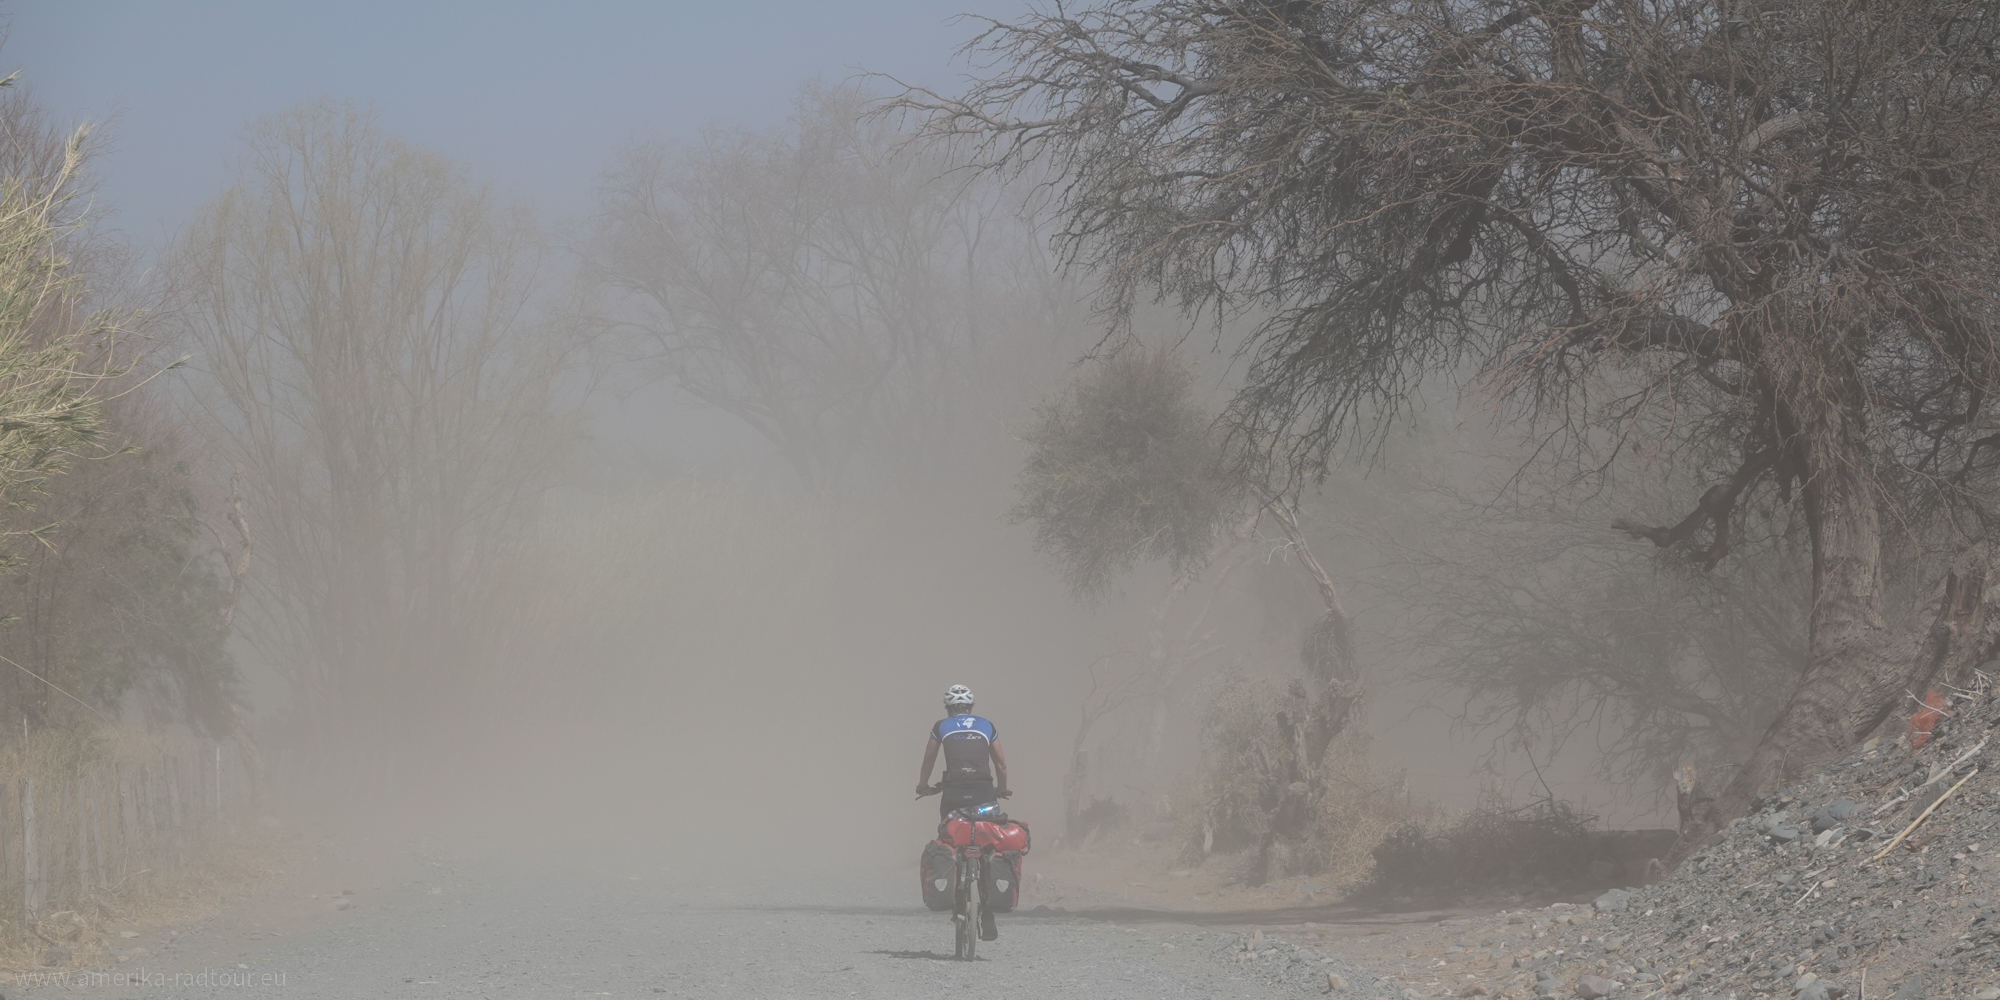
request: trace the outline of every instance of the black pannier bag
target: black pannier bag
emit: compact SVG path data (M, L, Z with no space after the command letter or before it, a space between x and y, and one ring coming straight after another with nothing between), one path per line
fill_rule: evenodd
M1005 851L993 855L986 859L983 869L982 893L987 908L995 912L1003 913L1013 911L1018 903L1023 862L1023 851Z
M931 911L945 911L953 908L955 893L955 858L951 848L944 843L934 840L924 846L920 863L920 876L923 898L926 905Z

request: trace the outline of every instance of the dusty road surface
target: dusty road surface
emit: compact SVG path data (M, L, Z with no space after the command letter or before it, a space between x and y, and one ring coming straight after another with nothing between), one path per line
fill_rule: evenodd
M1226 929L1147 918L1130 923L1063 915L1003 917L1001 940L982 944L976 963L952 961L949 920L915 906L913 876L899 871L805 876L753 888L721 871L689 878L598 865L591 871L396 852L393 863L318 863L279 891L187 926L149 928L108 943L124 960L43 980L23 979L6 990L7 997L245 998L517 997L910 998L1001 993L1016 997L1140 998L1299 997L1306 992L1219 957Z

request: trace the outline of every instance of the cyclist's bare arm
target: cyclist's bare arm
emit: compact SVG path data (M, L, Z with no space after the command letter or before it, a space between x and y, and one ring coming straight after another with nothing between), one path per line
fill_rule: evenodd
M919 795L930 792L929 777L935 765L941 743L933 736L928 742L924 755L919 781L916 790Z
M1001 744L996 740L991 744L991 754L996 776L996 796L1003 797L1008 794L1008 776L1007 767Z

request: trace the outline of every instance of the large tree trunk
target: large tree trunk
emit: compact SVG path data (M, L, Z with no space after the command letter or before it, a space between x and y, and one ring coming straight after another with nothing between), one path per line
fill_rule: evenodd
M1695 835L1684 839L1683 853L1697 848L1705 836L1745 812L1756 797L1791 785L1833 764L1892 715L1911 693L1941 673L1959 675L1991 650L2000 631L2000 612L1991 607L2000 597L2000 587L1986 588L1985 581L2000 578L1992 547L1982 544L1967 551L1942 587L1937 622L1923 634L1891 636L1884 614L1882 511L1858 417L1836 412L1804 429L1801 456L1806 472L1803 496L1813 550L1814 601L1810 619L1810 658L1799 686L1743 767L1709 806Z
M1813 396L1809 388L1789 411L1797 417L1793 454L1803 481L1802 493L1813 556L1813 603L1809 623L1810 658L1797 690L1765 733L1758 747L1706 812L1704 834L1746 812L1752 799L1818 772L1879 723L1893 707L1910 676L1911 664L1895 662L1884 614L1882 513L1859 408Z

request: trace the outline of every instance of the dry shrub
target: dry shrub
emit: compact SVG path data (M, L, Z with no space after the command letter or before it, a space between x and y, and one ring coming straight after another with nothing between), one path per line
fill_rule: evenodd
M1339 886L1365 881L1372 868L1371 849L1392 829L1420 814L1402 802L1395 781L1374 765L1367 753L1368 735L1351 725L1332 741L1317 768L1322 789L1303 838L1271 838L1271 818L1288 777L1298 773L1297 749L1286 739L1276 717L1281 712L1303 715L1304 699L1274 681L1232 673L1219 677L1210 690L1202 725L1203 759L1195 776L1172 797L1183 845L1180 863L1197 865L1213 854L1251 853L1261 857L1264 878L1304 875L1320 876Z
M1202 754L1190 794L1180 796L1180 826L1187 839L1184 861L1196 863L1212 852L1231 853L1260 844L1269 827L1269 812L1276 808L1283 775L1295 764L1294 752L1276 724L1276 715L1289 699L1285 691L1270 680L1229 673L1215 679L1208 692L1201 724Z
M1367 754L1368 735L1352 726L1331 742L1319 769L1326 786L1307 836L1296 843L1276 840L1266 866L1269 879L1298 874L1320 876L1337 888L1365 883L1373 869L1372 849L1388 831L1417 817L1430 815L1430 807L1405 804L1396 781L1377 767Z
M69 968L91 968L113 963L106 937L115 929L186 925L279 885L308 857L306 840L298 833L259 822L240 824L219 831L214 837L192 841L178 865L131 872L111 886L96 891L88 902L52 912L30 926L15 912L0 920L0 972L23 973L46 965L52 945L70 950Z
M0 740L0 781L11 785L23 778L33 778L38 782L72 780L94 770L117 764L150 765L169 755L191 760L209 744L182 730L73 726L30 730L26 735Z
M85 892L66 887L49 900L53 908L30 926L20 914L18 782L31 777L39 790L37 811L44 823L43 864L53 887L69 876L74 841L74 804L62 791L64 784L91 775L106 781L112 765L155 767L167 756L193 761L210 746L186 731L121 727L51 727L0 742L0 795L5 801L8 884L0 897L0 970L23 972L44 964L52 947L70 951L69 965L89 967L110 961L101 940L111 927L185 923L266 888L297 865L304 840L268 821L254 821L246 814L190 830L172 847L157 842L128 857L106 849L103 884L91 884ZM93 836L117 836L100 828Z
M1371 851L1375 868L1372 889L1383 893L1446 888L1559 883L1574 879L1582 860L1591 856L1590 826L1594 818L1580 813L1565 801L1541 800L1522 807L1484 806L1466 813L1449 823L1404 822L1388 832Z
M1110 796L1094 797L1078 811L1074 830L1068 834L1080 843L1087 843L1101 831L1114 830L1126 824L1129 818L1129 810Z

